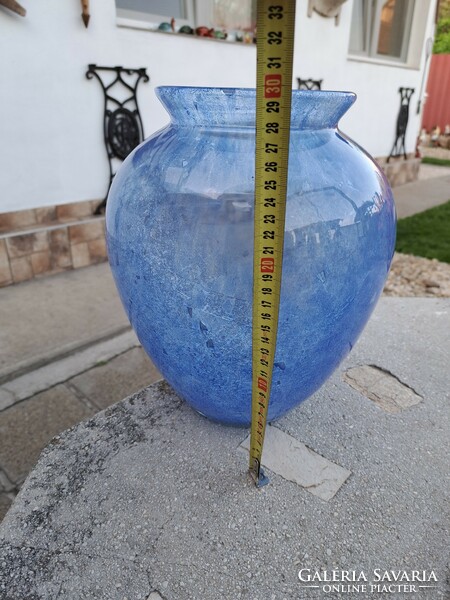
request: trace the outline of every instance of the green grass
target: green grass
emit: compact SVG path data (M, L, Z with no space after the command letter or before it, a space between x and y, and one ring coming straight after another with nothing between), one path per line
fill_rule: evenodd
M440 166L446 166L450 167L450 160L446 159L441 159L433 157L423 157L421 161L424 164L430 164Z
M396 250L400 252L428 258L435 258L440 261L450 263L450 199L448 202L423 212L399 220L397 226L397 237Z

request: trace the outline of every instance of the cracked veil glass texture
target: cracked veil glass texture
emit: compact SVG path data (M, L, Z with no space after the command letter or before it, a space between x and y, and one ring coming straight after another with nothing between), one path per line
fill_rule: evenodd
M123 164L111 187L106 214L107 240L110 263L125 310L145 350L175 391L201 414L226 424L249 425L251 418L251 348L255 134L255 89L231 89L163 87L156 92L171 116L171 123L135 149ZM339 119L355 101L354 94L343 92L293 91L293 100L282 285L278 337L268 420L276 419L314 393L351 350L376 304L388 272L395 244L395 212L390 188L378 165L356 144L337 129Z

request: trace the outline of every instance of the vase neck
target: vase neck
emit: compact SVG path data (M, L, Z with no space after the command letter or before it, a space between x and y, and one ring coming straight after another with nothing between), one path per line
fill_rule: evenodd
M186 127L223 128L255 128L256 91L252 89L240 88L205 88L165 86L156 88L157 95L169 113L173 124ZM335 128L340 119L356 100L356 95L350 92L293 90L292 97L291 129L310 130Z

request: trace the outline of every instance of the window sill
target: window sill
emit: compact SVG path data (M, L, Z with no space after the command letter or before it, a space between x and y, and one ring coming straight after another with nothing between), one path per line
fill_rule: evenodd
M420 70L419 66L411 65L407 63L402 62L393 60L384 60L380 58L376 58L364 56L354 55L348 55L346 59L350 61L361 62L383 66L407 69L412 70Z
M183 39L185 38L219 43L229 45L245 47L252 47L256 48L256 44L248 42L238 41L230 39L220 39L218 38L201 36L193 34L187 34L158 30L156 25L152 23L117 17L116 20L116 25L119 27L142 30L156 34L168 35Z

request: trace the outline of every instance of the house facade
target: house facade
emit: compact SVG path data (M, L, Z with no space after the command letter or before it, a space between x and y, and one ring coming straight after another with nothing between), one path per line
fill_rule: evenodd
M138 99L145 137L168 123L168 116L155 95L155 87L165 85L254 87L256 76L256 47L252 42L255 24L255 0L111 0L91 1L88 28L82 21L80 0L21 1L28 13L24 18L0 6L0 65L2 76L0 91L0 233L11 236L15 229L46 224L46 218L54 227L65 219L55 218L55 210L67 219L92 215L92 206L104 197L108 186L109 168L103 138L103 93L98 82L86 79L88 64L145 68L150 79L138 87ZM406 151L413 155L420 126L420 115L416 112L422 82L428 71L425 49L426 40L433 36L437 0L343 0L337 17L328 18L318 13L329 0L297 0L293 88L297 87L296 78L322 80L322 90L347 90L357 93L358 100L341 121L340 128L374 156L381 159L388 156L394 143L400 102L399 88L413 88L406 139ZM182 26L218 37L223 39L179 32ZM18 212L30 216L21 220L10 214ZM84 202L82 211L70 207ZM86 251L80 266L88 263Z

